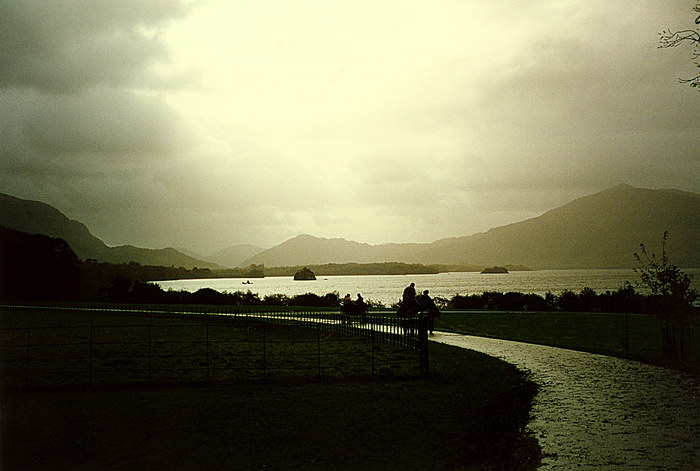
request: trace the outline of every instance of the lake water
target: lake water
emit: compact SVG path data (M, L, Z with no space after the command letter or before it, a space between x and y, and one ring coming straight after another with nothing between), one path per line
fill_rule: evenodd
M290 296L309 293L321 295L336 291L342 296L349 292L354 298L360 292L365 299L383 303L387 307L400 300L404 288L413 281L418 292L428 289L433 297L451 298L455 295L481 294L486 291L534 293L543 296L548 292L558 294L567 289L577 293L587 286L599 293L620 288L628 281L634 284L639 279L632 269L608 269L604 270L544 270L511 272L507 274L481 274L477 272L458 272L422 275L375 275L341 276L318 276L316 281L294 281L292 277L270 277L249 280L253 284L243 284L248 280L236 278L180 280L155 282L164 289L183 290L194 292L201 288L209 288L222 292L250 291L259 295L261 299L270 294L284 294ZM700 269L684 269L685 273L693 275L693 287L700 291Z

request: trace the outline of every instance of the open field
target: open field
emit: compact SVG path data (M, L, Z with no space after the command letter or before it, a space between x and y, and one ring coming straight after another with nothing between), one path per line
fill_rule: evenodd
M6 320L0 328L0 384L12 386L52 385L178 381L224 381L254 379L319 377L330 378L379 375L408 376L421 374L418 353L396 344L386 342L364 330L352 329L336 324L303 323L277 326L272 319L237 316L167 316L153 317L69 311L31 310L18 309L5 311Z
M436 321L435 329L458 333L526 342L617 356L658 364L667 364L661 353L662 322L652 315L578 312L511 312L489 311L445 311ZM690 361L685 366L692 370L700 368L700 334L690 334Z
M432 374L429 379L376 377L372 379L309 381L293 380L163 384L155 386L113 385L4 390L2 394L2 469L385 469L533 469L540 460L536 439L522 435L536 387L511 365L471 351L431 343L430 361ZM37 327L58 320L49 313L8 320L5 314L2 325L21 323ZM100 317L100 323L125 321L116 317ZM71 323L71 319L63 317L61 323Z

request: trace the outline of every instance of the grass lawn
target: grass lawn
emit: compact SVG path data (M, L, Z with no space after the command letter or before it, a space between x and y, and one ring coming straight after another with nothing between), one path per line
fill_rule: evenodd
M535 469L541 456L535 439L522 433L536 389L518 370L503 362L468 350L430 343L431 376L427 379L408 378L318 381L235 382L149 386L134 385L3 390L0 413L2 454L0 464L1 469L300 469L371 469L394 470L433 469ZM23 318L40 326L43 320Z
M571 312L511 312L489 311L444 311L436 321L435 329L465 334L520 341L624 357L652 363L665 364L661 349L662 329L662 321L652 315L634 314ZM697 369L700 365L700 335L695 334L691 339L689 369ZM627 337L630 341L626 347L625 341Z

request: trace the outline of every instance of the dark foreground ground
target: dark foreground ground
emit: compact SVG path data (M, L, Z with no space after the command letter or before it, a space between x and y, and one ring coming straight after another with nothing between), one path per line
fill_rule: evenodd
M379 469L383 470L534 469L540 462L540 450L536 440L523 432L536 389L518 370L502 361L464 349L431 343L431 377L427 379L363 379L345 381L242 382L238 383L98 386L81 386L45 389L7 389L1 392L0 470L112 469L193 469L280 470Z

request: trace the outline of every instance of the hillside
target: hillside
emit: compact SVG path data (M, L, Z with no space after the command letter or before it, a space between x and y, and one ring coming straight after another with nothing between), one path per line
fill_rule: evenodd
M492 229L487 232L464 237L440 240L429 244L397 244L371 245L339 239L325 239L304 235L298 236L248 259L244 264L254 263L269 266L287 266L332 263L403 262L408 263L494 265L519 264L534 268L604 268L633 267L635 263L633 256L642 242L653 252L659 252L663 231L669 230L668 252L674 264L684 267L700 267L700 195L674 190L652 190L620 185L607 190L578 199L531 219Z
M477 264L492 263L518 263L537 268L619 268L635 266L633 253L639 251L639 244L643 242L651 252L659 253L661 240L665 229L670 233L667 250L674 264L685 267L700 267L700 195L672 190L650 190L621 185L605 191L578 199L535 218L494 229L482 234L440 241L433 244L426 255L438 264L447 260L466 261Z
M84 224L68 218L58 210L42 202L25 200L0 193L0 226L31 234L41 234L56 238L60 238L68 242L72 250L81 258L97 258L107 252L108 246L92 234Z
M224 249L206 257L206 260L216 263L222 266L232 268L240 266L248 266L242 264L249 258L265 250L264 248L252 245L236 245Z
M196 267L217 269L222 267L217 264L197 259L186 255L172 248L165 248L156 250L136 247L127 245L115 247L110 247L93 235L85 225L77 221L70 219L53 207L41 202L25 200L0 193L0 226L31 234L41 234L65 240L78 257L83 260L90 259L112 263L122 263L135 262L145 265L171 266L190 268Z

